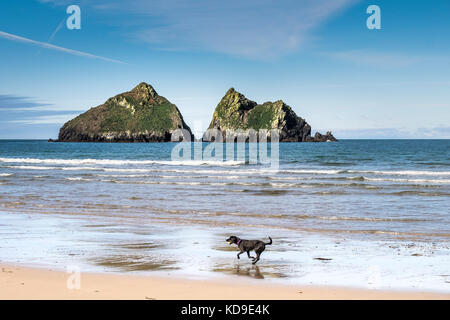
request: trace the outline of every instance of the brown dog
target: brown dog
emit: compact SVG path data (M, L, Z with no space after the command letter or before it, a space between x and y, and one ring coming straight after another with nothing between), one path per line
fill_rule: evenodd
M230 245L232 244L236 244L240 250L241 251L237 254L237 258L240 259L240 255L245 252L247 252L248 258L252 258L253 260L252 264L256 264L260 259L260 257L261 253L265 250L265 246L267 245L271 245L273 240L269 237L268 237L270 241L267 243L264 242L259 240L250 240L240 239L239 237L235 236L231 236L226 240ZM254 250L256 254L256 257L254 257L250 256L250 251Z

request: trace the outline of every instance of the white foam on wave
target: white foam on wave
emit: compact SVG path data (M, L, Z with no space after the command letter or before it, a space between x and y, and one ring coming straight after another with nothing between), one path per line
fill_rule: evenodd
M102 170L102 168L94 167L55 167L55 168L67 171L75 171L92 170Z
M15 169L30 170L51 170L62 169L57 167L43 166L7 166L7 168Z
M80 177L70 177L66 178L66 180L75 181L92 181L92 179L88 179Z
M0 173L0 176L3 177L11 176L14 174L10 173Z
M77 166L71 167L40 166L23 165L14 165L10 166L5 166L5 168L15 169L30 170L53 170L76 171L100 171L107 172L140 173L179 173L202 174L217 174L220 178L220 174L229 175L231 171L235 174L249 175L262 172L258 170L260 169L246 170L236 169L232 171L228 170L203 169L191 169L159 168L127 168L105 167L81 167Z
M128 168L100 168L100 170L107 172L114 172L137 173L180 173L203 174L228 174L231 172L228 170L199 170L171 169L162 169L160 168L156 169ZM239 171L233 171L233 173L255 173L248 171L243 171L237 170Z
M335 170L329 169L331 170L325 169L288 169L284 170L280 170L279 173L286 173L309 174L325 174L329 175L338 174L352 173L357 174L364 174L387 175L395 175L424 176L450 176L450 171L421 171L409 170L391 171L385 170L387 171L377 170Z
M417 171L411 170L391 171L387 171L367 170L347 170L348 173L366 173L384 175L401 175L422 176L450 176L450 171Z
M397 182L416 183L431 183L446 184L450 184L450 179L411 179L391 178L377 178L363 177L364 180L371 181L378 181L383 182L381 181Z
M309 169L287 169L285 170L279 170L280 173L308 174L319 174L330 175L350 173L351 174L372 174L376 175L409 176L450 176L450 171L428 171L406 170L389 171L375 170L345 170ZM359 177L354 177L355 180ZM353 178L352 176L348 178Z
M227 161L205 160L166 161L150 160L125 160L103 159L47 159L25 158L0 158L0 162L7 163L19 163L42 164L74 165L83 165L87 164L100 165L145 165L154 164L188 166L199 166L203 165L220 166L236 166L245 164L245 161L237 161L233 160Z
M27 165L23 166L20 165L16 166L6 166L6 168L14 169L29 170L63 170L74 171L93 170L102 170L102 168L88 167L64 167L44 166L33 166Z
M128 169L120 168L100 168L98 169L107 172L140 172L144 173L153 172L164 172L167 170L150 169L146 169L132 168Z
M238 179L242 179L244 176L239 176L207 175L166 175L136 174L97 174L96 176L100 177L123 178L145 178L168 179L220 179L233 180Z
M323 169L325 170L315 169L289 169L285 170L279 170L280 173L289 173L308 174L339 174L343 172L342 170L329 170Z
M74 171L91 170L100 170L108 172L169 172L188 173L229 174L230 170L217 170L213 169L203 170L190 170L173 168L171 169L158 167L150 168L151 167L144 168L140 167L134 168L123 168L123 166L130 165L156 165L179 166L200 166L223 167L234 167L233 174L262 174L266 172L261 168L254 169L248 168L244 170L235 168L245 164L245 161L185 160L186 161L133 160L97 159L48 159L26 158L0 158L0 163L17 164L15 165L6 166L7 168L31 170L70 170ZM351 174L405 176L424 176L445 177L450 176L450 171L429 171L407 170L353 170L331 169L296 169L282 169L274 173L287 175L291 174L308 175L336 175ZM409 179L404 182L425 182L448 183L448 180ZM372 177L364 178L364 180L371 181L382 181ZM384 181L401 182L403 180L386 180ZM357 177L347 177L350 179L360 179ZM39 164L43 166L36 166ZM61 165L60 167L54 165ZM268 174L273 173L269 171Z

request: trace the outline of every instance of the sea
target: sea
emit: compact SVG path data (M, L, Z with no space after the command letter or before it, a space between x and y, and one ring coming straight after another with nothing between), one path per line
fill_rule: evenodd
M249 161L249 157L226 159L195 159L173 160L173 151L178 143L52 143L41 140L0 140L0 262L66 270L77 268L83 272L102 272L176 276L195 279L222 278L237 278L269 283L308 285L343 286L376 289L423 290L450 292L450 140L344 140L326 143L280 143L277 147L277 165L275 169L268 164ZM224 241L232 234L244 239L274 240L267 247L256 266L244 255L236 259L237 247ZM211 144L197 142L187 144L188 148L206 151ZM254 146L248 144L233 144L248 151Z

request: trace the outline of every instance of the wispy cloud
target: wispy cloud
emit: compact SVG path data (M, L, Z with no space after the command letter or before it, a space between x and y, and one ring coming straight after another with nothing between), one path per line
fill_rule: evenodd
M48 109L51 105L49 104L37 102L28 97L24 97L12 95L0 95L0 111L23 111L41 109L45 109L44 110Z
M58 26L56 28L51 35L47 41L47 43L53 42L52 41L56 35L63 26L65 21L67 20L65 19L66 18L62 19Z
M37 124L61 124L78 115L77 111L73 110L64 110L51 104L38 102L29 97L10 95L0 95L0 121L3 125L4 123L17 124L24 124L28 125Z
M54 45L49 43L37 41L16 35L0 31L0 38L8 40L20 42L29 44L37 46L44 48L58 51L78 56L94 59L97 59L109 62L124 64L124 62L117 60L99 56L84 52L70 49Z
M9 123L13 123L30 125L45 124L63 124L73 118L77 116L79 114L65 114L63 115L51 115L39 116L31 118L22 119L14 120L10 120Z
M168 50L197 50L211 51L249 58L266 59L277 57L294 52L300 49L313 30L325 21L359 0L243 0L216 1L206 0L191 1L185 0L132 0L128 1L110 0L87 1L82 4L112 17L119 12L128 14L128 21L133 21L133 28L128 28L128 37L132 39L150 44L152 48ZM50 3L63 5L67 4L66 0L55 0ZM115 19L111 19L109 23L118 23Z

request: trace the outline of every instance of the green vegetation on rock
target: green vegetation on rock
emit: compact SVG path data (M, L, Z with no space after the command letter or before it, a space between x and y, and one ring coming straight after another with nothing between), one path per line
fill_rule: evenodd
M231 88L226 93L217 106L213 114L213 117L208 129L217 129L221 131L224 142L227 136L227 132L232 132L236 130L247 130L252 129L256 131L263 129L277 129L279 134L279 141L284 142L302 142L337 141L329 131L326 136L318 133L313 137L311 137L311 128L307 122L302 118L297 116L290 106L287 105L281 100L259 104L246 98L245 96ZM205 141L211 141L216 139L207 132L202 139Z
M115 96L109 99L103 104L97 107L91 109L68 122L61 128L59 136L59 141L94 141L127 142L137 142L170 141L170 135L176 129L186 129L191 133L190 129L185 123L181 114L176 106L163 97L158 95L152 86L145 83L141 83L132 90Z
M259 104L246 98L245 96L231 88L227 92L215 109L209 129L220 129L225 139L227 132L228 131L253 129L257 131L263 129L278 129L280 134L280 141L304 141L310 134L311 129L304 119L297 116L290 107L280 100L273 102L266 102L263 104ZM204 140L208 141L210 139L206 136Z
M248 117L246 125L246 129L252 128L256 130L278 128L278 122L279 116L283 116L282 109L281 111L282 103L272 103L268 102L261 105L257 105L248 113Z

